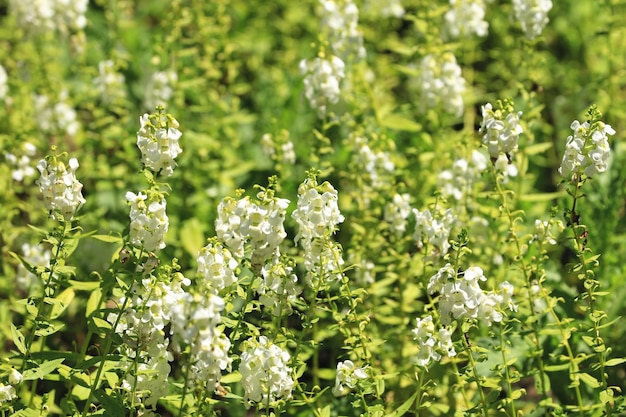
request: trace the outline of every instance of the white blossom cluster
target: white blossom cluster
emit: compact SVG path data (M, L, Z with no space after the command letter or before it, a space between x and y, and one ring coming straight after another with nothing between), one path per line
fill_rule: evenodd
M69 159L67 167L62 161L52 157L50 160L43 159L36 165L41 175L37 182L43 197L44 206L50 211L50 216L57 220L71 221L79 208L86 202L82 195L82 189L83 185L77 179L75 174L79 164L76 158Z
M114 331L120 335L124 341L118 348L125 359L119 365L129 368L121 384L122 389L136 395L135 401L140 402L148 408L155 408L158 400L169 393L168 379L171 368L169 364L173 359L172 353L168 351L169 339L165 337L165 329L170 323L181 322L181 318L175 315L181 311L177 307L186 302L186 293L182 286L189 286L190 281L178 273L172 277L171 282L164 282L151 275L144 277L141 281L133 283L132 294L130 300L120 299L120 305L126 305L126 309L119 314L110 313L106 319L114 326Z
M169 227L169 219L166 213L166 200L160 195L152 193L142 193L136 194L130 191L126 193L126 199L130 205L130 240L132 245L150 252L155 252L165 247L164 237Z
M498 109L494 111L491 104L487 103L481 107L483 119L479 131L482 135L483 143L487 146L490 156L494 159L498 158L501 154L507 154L510 158L517 151L519 136L523 133L523 129L520 123L521 111L516 112L511 108Z
M8 381L9 385L5 385L2 383L0 383L0 404L11 401L17 397L15 386L22 382L23 378L22 374L18 371L12 367L8 377Z
M523 31L528 39L533 39L541 34L544 28L549 21L548 14L553 5L551 0L513 0L513 10L515 18L520 24Z
M466 89L466 84L465 80L462 76L461 69L452 53L445 53L439 57L432 55L426 55L421 61L418 69L419 74L416 80L417 86L420 93L420 106L423 112L424 110L440 107L445 111L458 117L462 115L464 107L463 95Z
M304 266L308 273L307 278L310 285L314 285L318 278L323 277L327 279L331 277L340 278L341 274L339 272L344 262L339 245L331 240L331 236L336 231L338 223L343 223L344 219L339 210L337 192L331 184L326 182L318 186L314 179L308 178L299 186L297 207L291 215L298 225L298 231L294 241L300 244L304 250Z
M6 161L13 167L12 176L13 180L20 182L24 181L27 178L33 177L36 173L36 172L31 163L31 158L36 154L36 146L28 142L24 142L21 147L21 155L16 155L12 153L6 153L5 156Z
M396 236L400 236L406 231L407 221L412 211L410 204L410 197L408 193L400 194L396 193L393 197L392 201L385 206L384 219L390 226L390 228Z
M256 291L259 295L259 301L270 314L277 317L286 316L292 312L292 305L296 300L301 291L300 287L297 285L298 279L293 267L281 261L279 257L274 257L271 261L262 266L261 273L262 279L259 286Z
M110 60L100 61L98 65L98 76L93 81L94 85L98 91L104 103L116 103L126 98L125 79L124 75L116 70L114 62Z
M451 339L452 331L446 327L441 327L437 332L431 314L422 319L416 318L416 326L412 331L414 339L417 343L418 347L418 353L415 359L418 366L427 367L431 361L437 361L441 360L443 352L447 357L453 357L457 355Z
M300 72L304 77L304 93L310 104L313 108L317 110L319 118L323 118L326 114L329 105L338 103L340 96L340 85L341 81L345 76L345 64L338 56L332 56L327 59L322 57L318 57L312 60L303 59L299 65Z
M176 72L172 70L165 71L158 71L153 73L145 88L144 97L144 104L147 109L154 109L157 105L167 106L169 100L173 97L174 91L174 87L178 81L178 76Z
M286 236L283 223L289 203L288 199L273 198L257 203L252 202L248 196L238 200L227 198L223 199L218 206L218 217L216 221L216 231L218 239L227 245L236 258L242 259L244 252L245 243L249 242L252 251L251 256L253 265L262 265L264 261L273 256Z
M388 180L395 170L395 166L388 152L380 151L375 151L370 148L368 141L365 137L356 137L354 141L355 143L355 159L360 171L368 175L371 186L375 189L379 189L389 182Z
M400 0L366 0L364 8L369 14L379 16L384 18L393 17L398 18L402 18L405 14L405 10Z
M352 0L319 0L322 7L322 32L327 34L329 43L334 54L345 59L352 57L359 59L363 59L366 55L366 51L363 45L363 39L362 34L358 29L359 9Z
M351 390L355 388L359 380L363 380L369 378L364 368L358 367L350 360L337 363L335 385L332 390L333 395L337 396L337 397L345 395Z
M140 128L137 134L137 145L141 152L142 156L142 163L156 173L160 173L168 177L172 175L176 157L183 151L178 143L182 133L178 130L179 124L177 120L168 115L158 112L151 114L145 114L140 117Z
M296 157L293 142L288 139L288 131L283 131L281 135L275 141L271 134L267 133L262 136L261 141L262 149L264 154L273 160L283 164L291 165L295 164Z
M260 336L258 341L251 339L247 340L248 348L241 355L241 362L239 366L239 371L242 376L241 383L244 389L244 401L248 407L252 403L256 403L263 408L279 399L290 399L294 382L291 376L292 369L288 365L290 358L289 353L271 342L264 336Z
M201 280L200 287L209 289L211 292L216 293L223 289L229 287L238 280L235 274L238 263L231 253L228 248L224 247L218 242L208 244L200 250L196 259L198 267L197 270L197 277Z
M199 284L200 292L194 295L185 292L180 303L175 304L172 315L171 324L171 332L173 336L175 351L182 351L185 346L189 346L189 372L188 383L208 390L212 393L216 388L223 370L230 370L232 359L228 355L231 345L229 338L224 334L220 327L221 319L221 313L224 309L225 303L221 297L213 293L211 288L204 288Z
M23 258L31 267L40 268L45 268L50 266L51 254L50 250L44 250L41 245L31 245L25 242L21 247L21 253ZM46 277L39 277L28 270L26 268L21 262L17 268L17 273L15 279L15 285L17 289L22 291L31 292L35 289L41 287L43 283L41 278L48 278Z
M1 64L0 66L0 101L4 101L7 97L8 91L8 77L7 73L5 69Z
M449 325L452 319L472 321L476 320L483 321L489 326L494 322L500 322L503 318L503 310L505 306L516 312L517 307L512 300L514 289L512 285L505 281L499 287L500 291L484 292L478 283L486 281L483 271L480 267L472 266L459 275L450 264L446 264L435 275L430 278L427 290L432 294L439 292L438 309L442 324Z
M543 244L556 245L557 243L556 238L558 233L564 230L564 226L562 221L553 219L549 220L544 220L536 219L535 222L534 233L532 238L529 243L536 242Z
M415 230L413 236L420 250L425 244L433 245L435 254L442 256L447 253L450 247L449 240L449 236L452 228L457 220L456 216L451 209L446 210L441 216L433 216L430 210L420 211L416 209L412 209L416 219Z
M470 159L461 158L454 161L452 168L441 172L438 177L438 186L444 196L449 198L451 197L458 202L462 202L470 193L475 184L480 177L482 173L487 167L488 160L482 153L477 150L473 150Z
M21 27L34 32L50 30L56 30L62 33L66 34L72 31L82 30L87 25L87 20L85 16L88 6L89 0L9 0L9 9L16 17Z
M447 35L453 39L467 37L474 35L481 37L486 36L488 31L488 24L485 19L486 6L484 0L450 0L450 4L451 8L444 14L445 24L445 30Z
M569 179L583 174L590 176L604 172L607 168L608 161L610 154L610 148L608 140L608 135L613 135L617 132L609 125L599 121L591 125L588 121L581 124L577 119L570 126L574 133L567 138L566 148L559 171L564 178Z
M68 95L66 91L62 91L60 95L59 101L51 105L50 98L44 95L36 95L34 98L34 104L37 115L36 119L39 127L44 133L52 134L61 133L71 137L75 136L80 127L75 109L68 103Z
M375 265L372 261L362 257L362 255L357 251L349 252L348 259L349 264L355 267L352 271L353 271L355 280L354 281L357 285L362 287L366 287L370 285L375 282L375 278L376 274L375 269Z

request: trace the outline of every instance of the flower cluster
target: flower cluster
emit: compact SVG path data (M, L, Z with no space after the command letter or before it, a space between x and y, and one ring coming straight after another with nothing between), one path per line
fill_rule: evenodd
M355 158L358 165L359 171L368 174L371 186L377 190L389 182L384 180L394 172L395 166L390 157L389 152L379 151L375 151L370 148L367 138L357 136L354 140L355 146Z
M216 293L223 289L228 287L237 281L235 273L238 263L229 250L216 240L208 244L199 251L197 258L197 277L202 280L199 285L203 288L207 288L212 292Z
M0 67L0 100L5 100L7 97L8 91L8 87L7 83L8 81L8 76L5 69L1 64Z
M412 211L409 200L410 200L409 194L405 193L403 194L395 194L391 202L388 203L385 207L384 216L384 220L389 224L391 229L396 236L400 236L405 232L408 218Z
M338 396L346 395L350 390L355 388L359 380L363 380L369 378L364 368L358 368L350 359L337 364L335 384L332 390L333 395Z
M183 151L178 143L182 133L178 130L179 124L177 120L168 114L163 114L159 109L157 112L152 114L145 114L140 117L140 128L137 134L137 145L141 152L142 156L142 163L148 168L152 170L156 173L161 173L166 176L172 176L175 165L174 159Z
M16 369L12 368L9 374L8 379L9 385L5 385L0 382L0 404L11 401L17 397L15 386L22 382L23 378L22 374L18 371Z
M189 346L189 372L187 381L190 386L198 386L211 392L215 390L223 371L230 368L232 360L228 355L231 345L229 338L225 335L219 326L221 322L221 313L224 309L225 303L221 297L215 294L217 288L205 286L203 281L195 287L201 289L197 294L186 293L181 297L181 301L173 306L171 317L171 331L174 341L174 349L179 352L183 350L185 346ZM210 278L208 281L213 282Z
M297 297L301 292L301 288L297 285L298 281L293 266L283 261L278 257L274 257L272 260L264 265L261 270L261 281L259 287L255 290L259 296L259 301L273 316L282 317L289 315L292 311L291 305L296 301Z
M363 59L367 52L363 46L363 38L361 33L358 29L358 24L359 10L352 0L346 0L338 2L334 0L319 0L322 7L322 31L326 33L331 47L334 54L345 59L352 57L359 59Z
M416 318L416 326L412 331L414 339L418 345L418 353L415 359L418 366L427 367L431 361L439 361L442 357L441 353L443 353L448 357L453 357L457 355L451 339L452 331L446 327L442 327L436 331L432 316L429 315L422 319Z
M83 185L77 179L75 173L79 165L76 158L69 159L67 166L55 157L48 157L50 158L40 160L37 167L41 175L37 182L43 197L44 204L50 212L51 217L57 220L71 221L79 208L86 202L82 195L82 189Z
M605 171L607 167L608 159L610 155L610 148L608 140L608 135L614 135L616 132L611 126L600 121L596 121L592 124L588 121L582 124L576 119L570 126L574 133L567 138L566 148L559 171L564 178L571 179L584 174L589 177Z
M65 34L71 31L77 31L82 29L87 25L87 20L85 16L88 6L88 0L75 0L71 1L61 0L50 0L46 1L32 0L9 0L9 7L12 13L15 14L20 26L34 32L49 30L56 30Z
M537 241L541 244L545 244L556 245L557 243L554 228L558 233L565 229L562 221L553 219L544 221L536 218L535 223L535 230L532 238L529 243Z
M294 382L290 374L292 370L287 365L290 359L289 353L271 342L264 336L260 336L258 341L251 339L247 340L248 348L241 355L239 370L242 376L241 383L244 389L244 400L249 407L252 403L256 403L263 408L279 399L290 399Z
M275 140L272 135L268 133L264 134L261 139L261 143L264 154L273 160L279 163L291 165L295 164L296 155L295 154L293 142L289 140L289 133L287 130L283 130Z
M322 57L318 57L311 61L305 59L300 62L299 68L301 74L305 76L304 81L304 92L311 106L318 110L318 117L323 118L327 111L328 105L338 103L340 96L340 82L345 76L344 70L345 66L344 62L337 56L332 56L328 59Z
M36 151L36 146L28 142L22 143L21 155L18 156L11 153L6 153L5 157L8 163L14 167L12 174L13 181L21 182L25 179L35 176L35 170L31 165L31 157L35 155Z
M169 341L165 336L165 329L172 322L181 322L175 315L181 309L177 307L186 303L184 286L188 286L191 282L179 273L175 273L170 282L161 276L147 275L140 281L133 283L132 295L128 300L124 298L119 302L127 307L120 314L110 313L106 319L114 326L114 331L120 335L124 341L118 348L123 356L121 366L129 368L121 384L122 389L136 395L135 400L150 408L155 408L157 401L168 393L169 387L168 378L171 368L169 364L173 359L172 353L168 351Z
M302 246L305 252L304 265L308 273L307 277L309 284L314 285L315 280L320 277L328 278L332 276L338 278L342 275L338 273L344 262L339 245L331 240L331 236L336 230L338 224L344 221L337 204L338 200L337 192L331 184L326 182L318 186L316 179L309 178L299 186L297 207L291 215L298 225L298 231L294 241Z
M422 111L441 106L445 111L458 117L462 115L464 106L463 95L466 88L466 83L461 73L461 69L452 53L446 53L439 57L432 55L428 55L423 58L419 66L419 75L416 81L418 89L420 93L420 104Z
M68 103L68 94L64 90L60 95L60 99L56 104L52 105L48 96L38 95L34 96L37 123L42 132L51 134L62 133L71 137L75 136L80 127L75 109Z
M125 79L124 75L116 71L114 62L110 60L100 61L98 65L98 71L99 75L93 80L94 85L98 91L104 103L115 103L125 99L126 95L125 83Z
M436 254L442 256L447 253L450 247L449 240L450 232L456 221L456 217L451 209L446 210L442 216L435 217L429 210L421 211L412 209L416 219L415 230L413 236L420 250L424 244L429 244L433 246Z
M445 197L451 197L458 202L462 202L470 193L474 185L482 173L487 167L487 159L482 153L477 150L473 150L470 159L461 158L454 161L452 168L441 172L438 177L438 185L441 192Z
M518 148L519 135L523 133L523 129L520 123L520 119L522 112L515 112L509 102L501 104L500 108L494 111L492 105L488 103L482 106L482 115L483 119L479 131L483 135L482 139L488 150L491 157L494 159L505 153L510 159Z
M236 257L240 259L244 256L244 244L249 241L252 252L251 256L253 266L257 265L261 266L265 260L273 256L286 236L283 224L289 200L277 198L263 198L258 204L251 201L249 197L245 197L239 200L228 198L223 199L218 206L218 218L216 222L216 231L218 239L227 245Z
M366 0L364 8L370 15L380 16L384 18L390 17L401 18L405 15L405 11L400 0Z
M553 5L551 0L513 0L513 10L516 21L519 21L522 29L528 39L533 39L541 34L543 29L549 21L548 14Z
M175 86L178 80L178 75L172 69L167 71L158 71L152 74L152 75L146 86L144 100L144 104L147 109L153 109L159 105L166 106L173 95L174 91L173 87Z
M444 17L446 25L445 29L448 36L453 39L475 35L481 37L486 36L488 31L488 23L484 20L485 16L486 5L483 0L450 0L450 4L451 8L445 13Z
M506 281L500 285L500 291L485 293L480 287L479 282L487 281L480 267L470 267L461 274L457 274L451 264L445 264L429 281L427 288L430 294L439 293L438 309L443 325L449 325L452 319L460 319L469 321L481 320L490 325L494 322L500 322L503 317L503 309L505 305L511 310L516 310L517 306L512 301L514 287Z
M166 201L160 193L148 191L147 193L140 192L138 195L132 192L126 192L126 199L130 205L130 240L133 245L149 252L154 252L165 248L164 237L169 227L169 221L166 211Z

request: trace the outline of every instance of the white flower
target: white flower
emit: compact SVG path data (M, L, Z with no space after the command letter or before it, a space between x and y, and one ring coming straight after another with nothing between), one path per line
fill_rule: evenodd
M529 243L536 241L538 241L543 244L557 245L556 237L554 233L555 227L559 232L565 229L562 221L558 220L543 221L539 219L535 219L535 232L532 238Z
M323 118L326 113L328 105L338 103L340 96L340 82L345 76L344 71L345 65L343 61L335 55L327 59L318 57L311 61L303 60L300 63L300 72L304 76L304 93L312 107L318 110L318 117Z
M384 18L390 17L401 18L405 15L405 11L400 0L366 0L364 8L369 14L374 15L379 15Z
M41 95L34 96L35 108L37 115L36 120L41 131L48 134L54 134L59 132L71 137L75 136L81 126L78 121L76 112L68 102L68 95L66 91L61 91L58 103L51 104L49 97Z
M438 177L438 185L443 195L447 197L451 197L458 202L463 202L468 195L479 178L482 172L486 169L488 160L483 154L476 150L473 150L470 160L462 158L455 160L451 169L442 171Z
M12 174L13 180L20 182L25 181L23 180L34 176L36 172L31 163L31 157L35 155L36 151L36 147L32 143L25 142L22 146L22 152L19 157L11 153L4 154L8 163L14 167Z
M36 165L41 175L37 183L43 196L44 205L50 212L51 217L60 220L71 221L79 208L86 202L82 195L82 184L76 178L75 172L79 166L77 159L72 157L67 165L53 157L50 161L43 159Z
M212 292L216 293L221 290L231 285L238 280L235 274L235 270L238 266L238 262L232 255L230 251L219 243L210 243L202 248L198 254L197 259L198 268L197 269L197 276L204 281L200 285L207 288Z
M286 264L279 257L275 257L272 261L263 265L261 272L262 281L256 291L259 296L259 301L273 316L288 316L292 311L291 304L295 302L301 291L297 284L298 279L291 266Z
M241 362L239 366L239 371L242 376L241 383L244 389L244 400L248 406L252 403L256 403L263 408L279 399L290 399L294 382L291 376L291 368L287 366L290 356L288 352L273 344L264 336L260 336L258 342L252 339L248 340L248 349L241 354Z
M408 218L411 213L410 198L409 194L405 193L403 194L395 194L391 202L390 202L385 206L384 219L389 224L391 229L397 237L405 233Z
M87 20L85 16L88 6L88 0L49 0L45 1L37 0L9 0L9 7L10 11L15 14L21 27L34 32L50 30L56 30L64 34L82 29L87 25Z
M177 74L172 70L168 70L166 71L158 71L153 73L147 84L144 99L144 104L146 108L151 110L159 105L166 106L173 95L174 91L173 87L175 86L178 80Z
M346 0L342 2L336 2L333 0L319 0L322 7L322 31L326 32L329 42L334 54L342 57L346 59L352 56L358 59L363 59L367 52L363 46L363 38L361 33L358 29L358 23L359 11L357 6L350 0Z
M450 4L451 8L447 11L444 17L446 24L445 30L450 38L468 37L472 35L483 37L487 35L488 29L488 23L484 20L485 16L485 10L486 6L483 0L450 0Z
M442 256L447 253L450 247L449 240L450 231L456 221L456 217L451 209L446 210L442 216L434 217L429 210L422 212L416 209L412 209L416 219L415 230L413 236L417 244L418 248L422 248L424 244L429 244L434 246L437 255Z
M443 327L436 331L432 316L429 315L422 319L416 318L416 326L412 331L414 339L418 345L418 353L415 359L418 366L427 367L431 361L439 361L442 357L442 353L449 357L454 357L456 353L451 340L451 333L450 329Z
M166 211L166 200L160 196L154 195L149 200L148 195L141 192L138 195L130 191L126 193L126 199L130 204L130 239L132 244L153 253L165 247L164 236L169 227L169 220Z
M445 111L458 117L462 115L464 106L463 97L466 87L464 78L462 77L461 70L453 54L449 53L445 53L440 56L428 55L423 58L419 67L420 72L416 80L417 87L420 92L420 107L423 112L429 109L440 107Z
M490 156L495 159L501 154L505 154L512 155L518 148L518 143L519 135L523 133L523 129L519 122L522 112L514 112L512 108L493 110L492 105L488 103L482 106L482 114L483 118L479 132L483 134L483 143L487 146Z
M0 384L0 404L4 403L5 402L11 401L16 398L16 392L15 388L11 385L5 385L1 383Z
M574 133L568 137L565 151L559 172L564 178L571 179L577 175L593 176L606 170L610 153L610 148L608 140L608 135L614 135L616 132L611 126L600 121L595 122L592 127L588 121L582 124L576 120L570 126Z
M98 67L99 76L92 80L102 99L106 103L114 103L124 99L126 96L125 83L125 79L124 75L116 71L114 61L109 60L99 62Z
M161 173L166 176L172 176L175 164L174 160L182 151L178 141L182 134L178 129L179 125L176 119L170 116L159 113L145 114L140 118L140 123L141 127L137 133L137 145L142 154L142 163L156 173Z
M50 265L51 253L49 250L44 250L41 245L31 245L27 243L24 243L21 248L21 252L24 259L33 267L47 267ZM20 263L17 269L17 274L15 280L15 284L18 289L24 291L32 291L34 289L42 286L43 282L39 277L28 271L24 265ZM42 276L43 280L47 280L48 276Z
M541 34L543 29L549 21L548 14L553 5L551 0L513 0L513 9L515 18L520 24L523 31L528 39L533 39Z
M359 380L367 379L368 376L364 368L358 368L350 359L337 364L335 385L332 390L333 395L338 396L346 395L350 390L355 388Z
M379 151L375 151L370 148L368 141L365 137L356 137L354 141L355 143L355 160L359 167L361 172L368 175L371 185L374 189L378 189L390 183L389 177L393 174L395 167L388 152Z
M344 222L344 217L340 212L338 205L338 196L337 192L331 184L326 182L318 186L316 181L311 179L307 179L298 187L298 198L297 207L292 214L292 218L298 223L298 232L294 240L297 243L300 239L309 240L316 238L322 238L335 232L338 224Z
M0 67L0 100L4 100L7 96L8 92L8 87L7 83L8 79L8 76L5 69L1 64Z
M23 375L18 371L14 368L12 368L9 374L8 380L11 385L16 385L23 381Z

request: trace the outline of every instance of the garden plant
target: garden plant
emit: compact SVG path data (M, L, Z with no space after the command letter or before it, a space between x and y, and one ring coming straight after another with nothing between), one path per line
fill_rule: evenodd
M320 417L481 416L626 416L626 322L626 145L626 2L622 0L212 0L0 0L0 415L5 416L311 416Z

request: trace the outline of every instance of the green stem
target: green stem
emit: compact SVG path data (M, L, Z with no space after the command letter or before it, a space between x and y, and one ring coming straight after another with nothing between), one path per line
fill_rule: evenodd
M462 342L464 346L470 365L473 375L477 385L478 391L480 395L481 401L481 406L482 412L484 417L488 417L488 407L487 402L483 388L481 384L480 377L477 370L476 363L473 357L472 348L469 343L466 337L461 337Z

